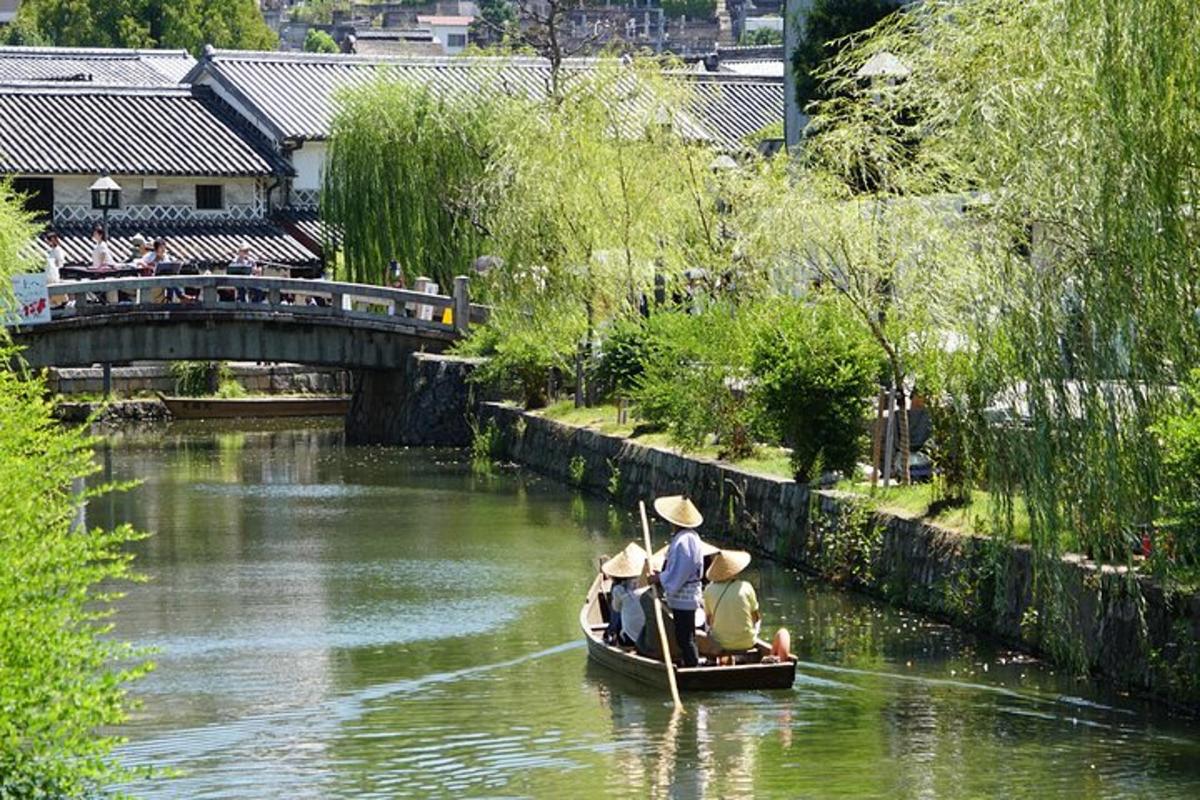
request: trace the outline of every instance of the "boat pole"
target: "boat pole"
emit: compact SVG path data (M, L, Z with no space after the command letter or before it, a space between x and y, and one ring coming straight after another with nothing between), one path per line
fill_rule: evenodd
M678 690L674 665L671 657L668 639L664 624L661 602L652 584L649 589L652 593L654 604L654 609L669 686L676 711L683 710ZM644 501L639 501L641 519L645 550L647 555L644 567L645 577L650 578L650 555L653 551L650 535L648 519Z

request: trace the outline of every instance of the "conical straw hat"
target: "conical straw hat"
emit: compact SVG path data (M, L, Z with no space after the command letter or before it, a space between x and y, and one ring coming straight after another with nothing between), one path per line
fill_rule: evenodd
M644 549L636 543L630 542L623 551L607 561L601 567L602 572L613 578L627 578L636 577L642 574L646 556Z
M712 582L718 582L730 580L744 570L751 560L751 556L747 551L733 550L723 550L715 557L705 576Z
M689 498L681 495L658 497L654 502L654 508L657 514L665 520L681 528L695 528L701 525L704 518Z
M661 571L664 565L669 545L665 545L653 553L650 558L651 568L655 571ZM701 539L700 543L701 551L701 557L706 558L722 551L719 548Z

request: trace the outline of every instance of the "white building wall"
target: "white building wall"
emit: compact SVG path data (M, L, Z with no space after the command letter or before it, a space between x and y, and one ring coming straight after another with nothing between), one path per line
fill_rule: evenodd
M264 181L256 178L156 177L157 189L147 189L145 177L113 175L113 179L122 187L121 210L110 214L109 219L159 220L176 221L186 219L261 219L266 217ZM95 180L95 176L54 176L55 220L61 222L97 219L101 214L91 208L90 186ZM197 185L219 184L223 186L223 208L219 210L200 210L195 207Z
M296 176L293 181L293 189L301 191L319 191L321 187L326 154L327 150L326 143L322 141L306 141L300 148L291 152L292 165L296 172Z

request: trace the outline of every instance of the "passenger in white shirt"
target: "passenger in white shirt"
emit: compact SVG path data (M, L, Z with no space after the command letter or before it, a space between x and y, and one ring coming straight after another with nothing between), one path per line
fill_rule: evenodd
M93 242L92 261L92 268L97 269L113 266L114 263L104 230L102 226L96 225L93 230L92 237Z
M47 274L47 284L54 284L61 281L61 271L65 263L65 252L61 244L60 237L56 231L50 230L47 235L47 242L49 246L46 252ZM51 295L50 302L52 307L60 307L67 303L67 295Z

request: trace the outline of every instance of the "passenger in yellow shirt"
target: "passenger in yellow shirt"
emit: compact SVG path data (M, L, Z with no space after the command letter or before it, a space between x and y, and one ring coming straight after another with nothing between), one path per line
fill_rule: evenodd
M703 592L703 605L709 625L708 635L699 643L701 652L707 656L716 656L725 652L744 651L754 646L761 620L756 592L750 583L736 578L750 562L751 555L744 551L722 550L714 559L706 574L710 582Z

